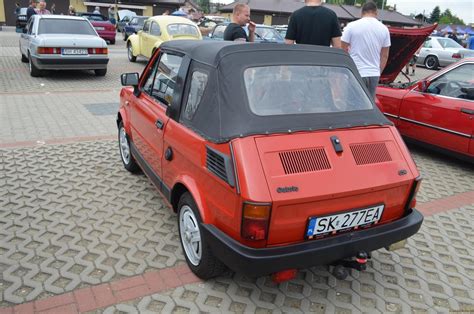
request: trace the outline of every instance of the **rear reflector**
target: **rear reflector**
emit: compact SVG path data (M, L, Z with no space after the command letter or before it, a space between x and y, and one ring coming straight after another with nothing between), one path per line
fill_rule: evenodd
M38 47L37 49L37 53L40 54L61 54L61 48L45 47Z
M91 54L107 54L108 52L108 48L88 48L88 53Z
M271 204L266 204L244 203L242 221L241 234L243 238L251 240L263 240L267 237L270 214Z
M273 274L272 277L272 281L275 283L279 283L291 280L295 278L297 273L297 270L295 269L290 269L282 271Z

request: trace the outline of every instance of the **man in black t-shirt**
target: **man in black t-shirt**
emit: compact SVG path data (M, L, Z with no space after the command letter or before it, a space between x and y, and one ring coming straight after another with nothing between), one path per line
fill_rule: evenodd
M321 0L305 0L306 5L302 8L295 11L290 18L287 32L285 38L285 42L288 44L308 44L326 46L331 46L337 48L341 48L341 34L340 25L336 14L331 10L322 6L321 4Z
M36 11L36 4L37 6L36 0L31 0L30 3L29 7L27 9L27 20L29 20L31 16L37 14Z
M254 42L256 24L250 20L250 9L248 5L239 3L234 7L233 11L232 22L226 28L224 35L224 40L229 41L233 41ZM243 28L249 22L248 28L249 32L249 37Z

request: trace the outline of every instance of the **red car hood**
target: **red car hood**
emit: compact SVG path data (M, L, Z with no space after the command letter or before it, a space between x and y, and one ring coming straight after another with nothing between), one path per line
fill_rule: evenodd
M394 27L389 27L391 41L391 45L387 64L380 78L380 83L388 83L393 82L402 69L408 62L425 40L437 26L436 24L427 27L410 29Z

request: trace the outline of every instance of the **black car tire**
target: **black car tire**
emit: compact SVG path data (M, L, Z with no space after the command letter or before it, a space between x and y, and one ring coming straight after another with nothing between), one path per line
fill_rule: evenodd
M178 225L180 240L184 255L187 263L189 267L195 275L202 279L209 279L220 275L226 268L224 264L214 256L209 246L205 241L205 237L201 229L202 220L198 209L193 198L189 192L185 192L181 197L178 204ZM186 227L184 221L185 219L195 227L199 233L200 237L200 242L197 249L201 255L198 261L192 262L193 257L190 258L187 251L186 251L182 233L186 233L187 228Z
M130 145L130 141L127 133L126 132L122 121L119 122L118 129L118 135L119 153L125 169L132 173L137 173L140 169L139 165L136 162L131 152Z
M107 69L98 69L94 70L96 76L105 76L107 72Z
M126 32L123 32L123 39L125 42L128 38L129 37Z
M29 62L29 60L22 52L21 54L21 62L25 63Z
M110 44L113 45L115 44L116 40L114 39L112 40L110 40Z
M129 42L127 45L127 55L130 62L136 62L137 57L133 55L132 44Z
M42 75L42 71L37 68L32 61L32 58L30 54L29 55L28 59L29 67L29 71L31 76L34 77L40 77Z
M426 57L424 61L424 64L427 69L433 70L437 70L439 65L439 62L437 57L432 55L430 55Z

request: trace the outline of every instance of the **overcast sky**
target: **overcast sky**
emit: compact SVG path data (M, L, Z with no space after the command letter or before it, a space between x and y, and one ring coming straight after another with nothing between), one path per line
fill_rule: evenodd
M435 6L439 6L442 12L443 11L448 8L450 9L452 13L463 19L465 23L474 23L474 0L387 0L387 4L392 5L397 4L397 11L402 13L408 15L412 13L416 14L423 13L423 10L425 10L425 15L429 15ZM211 2L218 2L227 4L233 2L233 0L214 0Z

